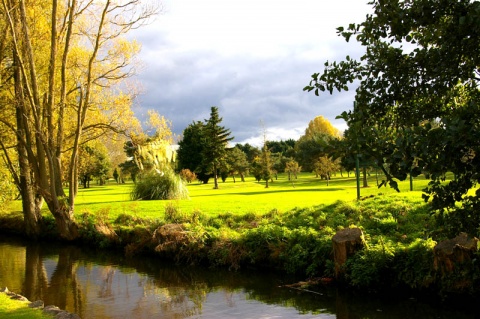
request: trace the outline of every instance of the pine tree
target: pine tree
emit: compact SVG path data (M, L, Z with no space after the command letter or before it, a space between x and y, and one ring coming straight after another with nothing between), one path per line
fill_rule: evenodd
M213 174L214 180L214 189L218 189L218 170L221 166L223 161L225 160L228 142L234 139L234 137L230 136L231 132L223 126L220 125L223 119L219 116L218 107L212 105L211 109L210 118L206 120L205 131L205 147L202 152L204 165L206 165Z

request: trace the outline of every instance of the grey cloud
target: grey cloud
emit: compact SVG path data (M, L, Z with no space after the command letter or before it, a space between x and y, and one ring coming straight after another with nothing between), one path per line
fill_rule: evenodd
M145 70L138 78L143 84L145 91L139 100L143 110L154 109L173 122L173 128L176 134L181 134L184 128L193 121L206 119L209 115L210 107L214 105L218 106L225 126L231 130L237 143L261 134L261 120L267 128L281 128L295 132L302 131L315 116L323 115L333 123L342 124L334 118L345 110L351 108L353 97L352 92L331 96L326 93L318 97L311 93L302 92L302 88L308 84L312 73L321 71L324 61L320 55L317 59L304 59L301 54L302 48L295 49L298 54L276 58L254 58L250 56L236 56L224 57L208 51L194 52L187 52L163 50L165 44L148 43L143 45ZM158 37L145 35L144 41L154 41ZM337 59L343 59L345 55L343 51ZM284 136L283 139L299 137L297 136Z

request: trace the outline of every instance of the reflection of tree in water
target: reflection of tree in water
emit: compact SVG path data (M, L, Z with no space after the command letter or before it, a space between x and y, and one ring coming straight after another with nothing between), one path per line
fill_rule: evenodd
M98 297L100 298L104 298L113 297L114 295L113 291L112 290L112 285L116 269L116 267L108 266L104 266L101 271L102 275L102 282L98 293Z
M2 273L19 277L18 281L25 279L23 293L30 300L42 299L47 304L55 304L79 315L83 318L103 319L108 318L175 318L198 317L209 310L203 307L210 293L222 306L235 307L235 299L237 292L248 299L256 300L268 304L294 308L301 313L335 313L337 318L351 319L360 318L370 318L374 319L419 317L424 318L474 318L454 311L440 311L424 303L385 295L382 299L365 294L338 293L333 289L321 290L322 296L283 287L277 276L256 271L249 274L219 270L212 271L201 268L174 267L170 264L163 264L156 258L138 258L126 260L111 253L107 254L101 251L90 251L86 248L58 246L49 244L35 245L28 244L25 249L18 252L0 251ZM16 269L8 272L3 265L13 267L11 260L21 263ZM54 273L50 266L57 262ZM51 281L49 285L48 276L51 272ZM8 262L4 262L3 257L8 258Z
M36 300L41 299L48 289L48 278L46 270L44 266L43 259L41 255L41 248L39 244L30 244L25 247L26 252L25 265L25 278L22 291L27 299L32 300Z
M56 245L47 245L40 243L32 243L30 242L25 245L25 265L24 270L25 276L22 285L22 294L30 300L43 300L46 305L52 304L64 309L80 314L84 307L84 299L82 296L81 287L78 282L76 274L78 257L80 254L80 249L72 246L55 247ZM56 266L49 281L45 261L48 258L56 259Z
M228 307L235 307L236 304L233 298L233 293L234 292L225 290L224 292L225 296L225 299Z
M44 300L46 304L54 304L62 309L66 309L81 315L83 311L85 301L82 295L82 291L81 286L77 278L77 272L79 256L81 255L81 249L77 247L70 246L66 247L61 247L58 251L58 262L50 280L49 291L47 300Z
M203 304L205 301L209 288L205 282L196 280L186 275L180 271L172 271L172 269L163 268L156 272L155 277L144 277L148 279L142 284L144 295L137 303L135 307L132 311L136 318L141 318L146 316L146 314L155 315L161 314L162 318L182 318L201 314Z

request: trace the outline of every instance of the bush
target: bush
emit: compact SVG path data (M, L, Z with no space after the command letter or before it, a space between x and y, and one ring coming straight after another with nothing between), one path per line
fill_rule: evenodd
M392 283L392 270L395 253L395 244L389 241L385 242L381 236L378 243L360 251L347 261L347 277L351 285L361 288L380 288Z
M175 174L171 168L165 167L160 173L155 170L141 174L137 177L137 181L131 194L131 198L134 200L142 199L143 200L161 200L184 199L189 199L188 192L185 183L180 176Z
M188 183L190 183L198 179L195 173L190 171L189 169L182 169L180 172L180 177Z

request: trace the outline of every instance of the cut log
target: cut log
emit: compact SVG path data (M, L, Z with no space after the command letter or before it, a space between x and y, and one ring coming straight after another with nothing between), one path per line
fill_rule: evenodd
M342 278L344 272L343 267L349 257L350 257L363 248L364 246L363 232L358 228L346 228L337 232L332 238L334 254L335 274L337 280Z
M478 249L478 238L474 237L470 237L465 233L460 233L457 237L439 242L434 248L434 269L444 275L452 272L456 267L468 262L472 262L473 255Z

